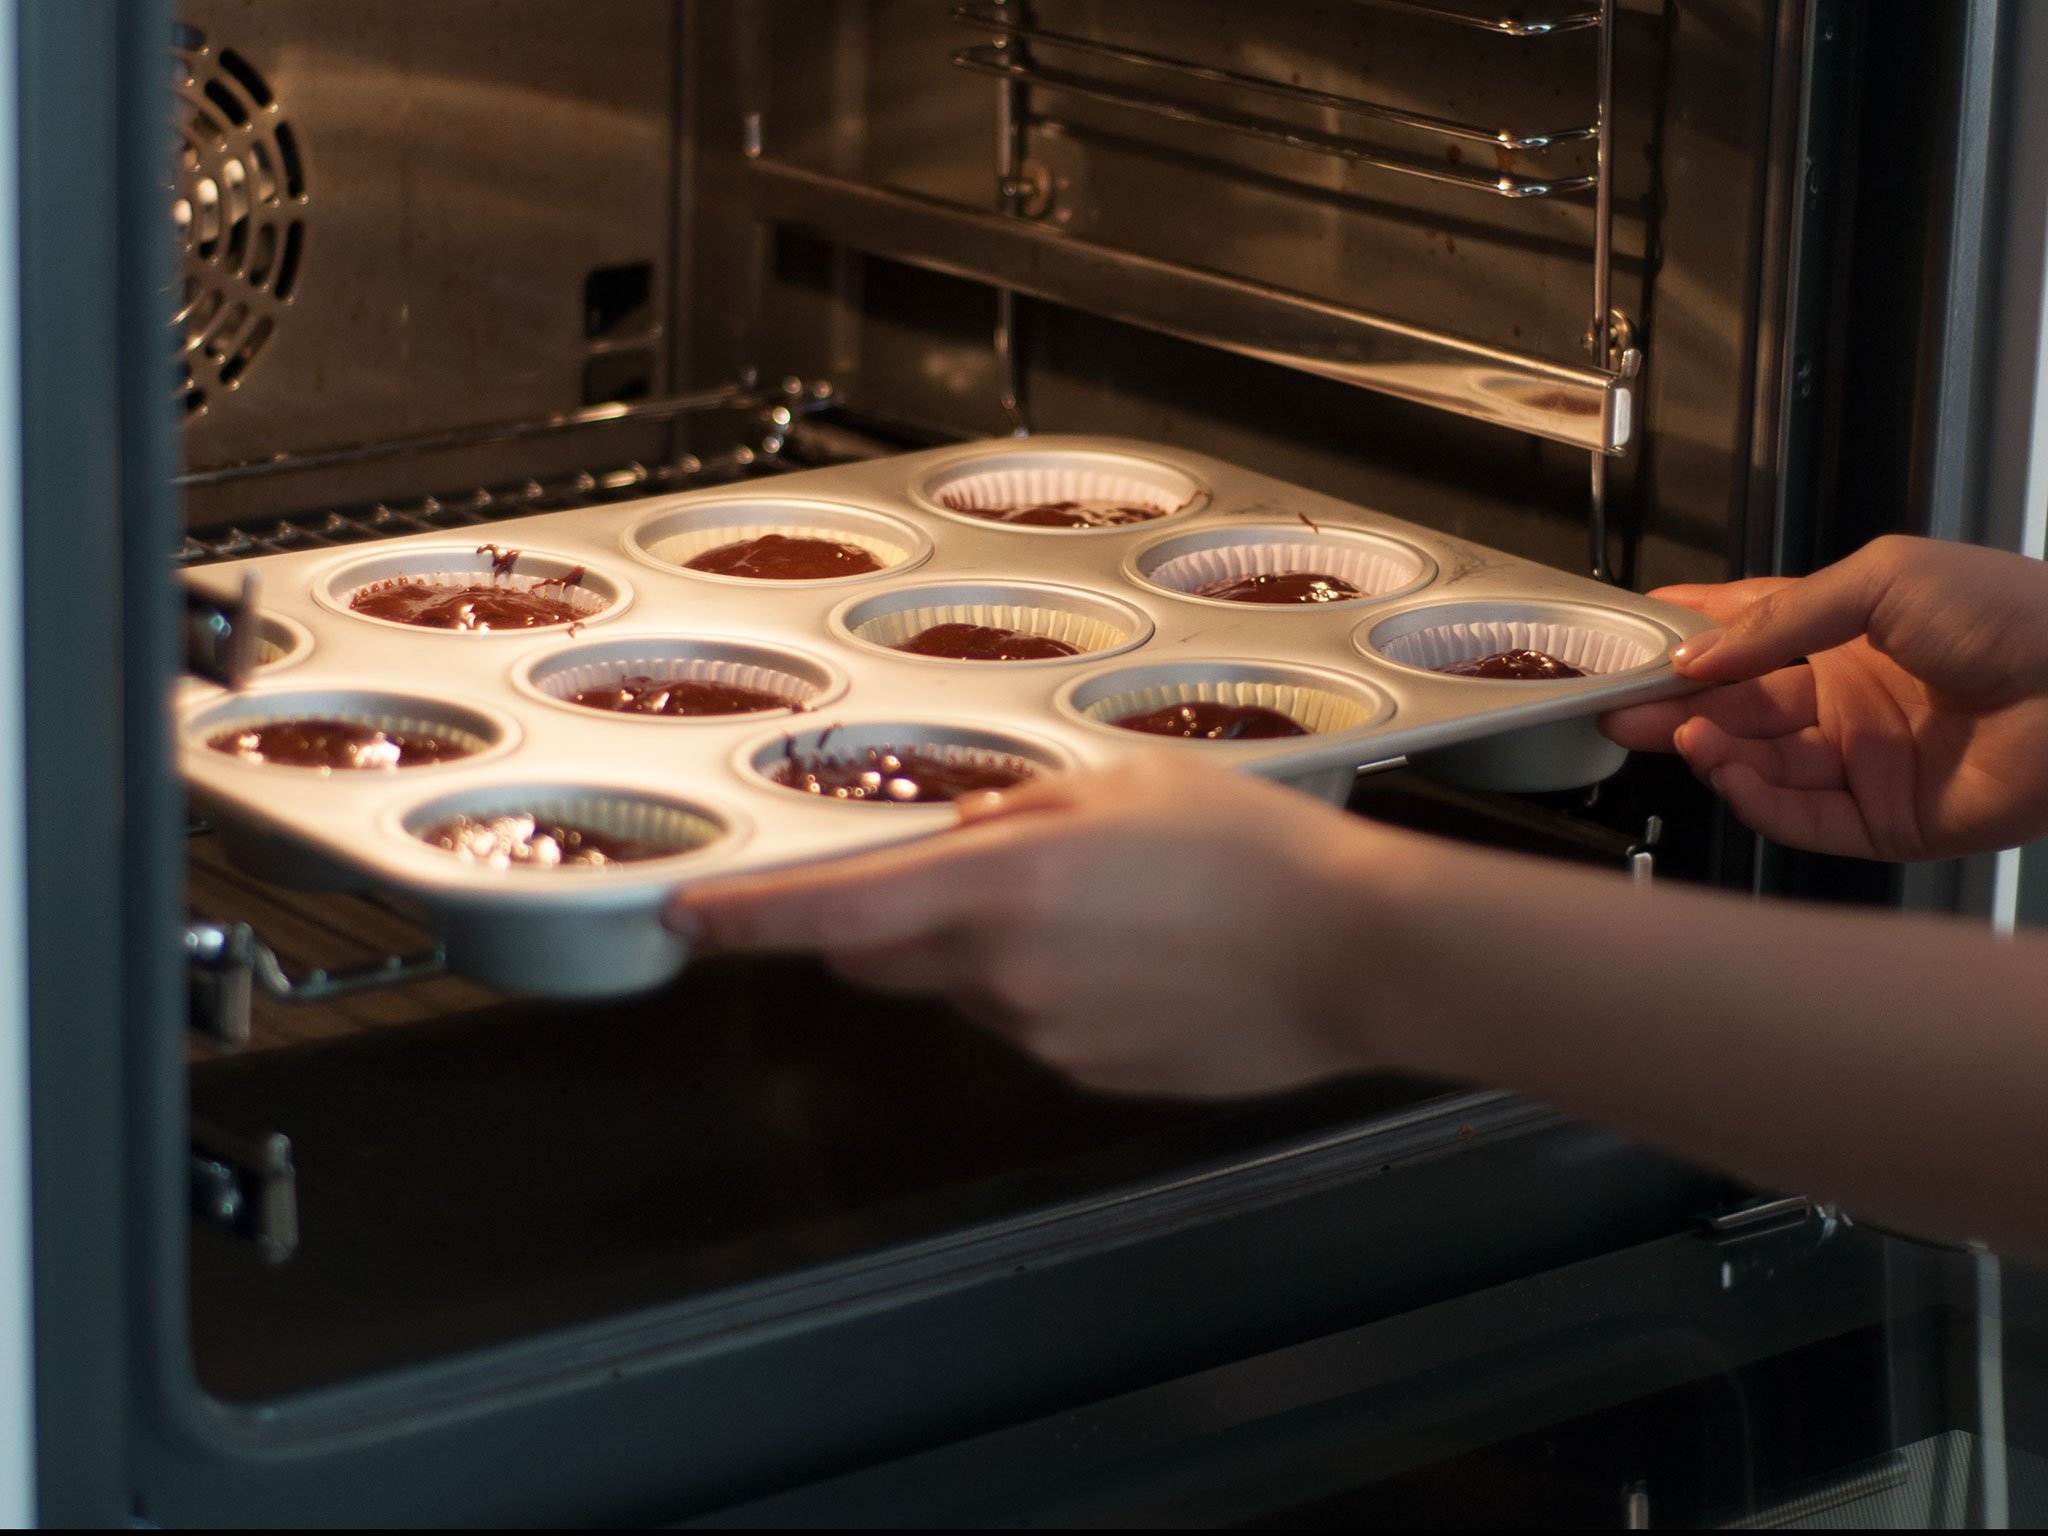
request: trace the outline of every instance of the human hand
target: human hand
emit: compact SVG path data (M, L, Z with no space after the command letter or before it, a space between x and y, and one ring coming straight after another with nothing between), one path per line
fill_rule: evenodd
M1810 577L1671 587L1651 594L1712 617L1722 627L1688 640L1674 658L1682 675L1731 687L1616 711L1601 721L1610 738L1632 750L1677 750L1750 828L1780 843L1822 852L1885 860L1935 859L2011 846L2048 835L2048 564L1999 551L1933 540L1888 535Z
M961 801L962 827L939 837L834 863L705 883L678 894L668 922L718 950L818 951L847 979L883 990L940 994L1062 1073L1096 1089L1202 1097L1280 1090L1363 1065L1334 1030L1330 998L1354 992L1361 940L1328 892L1333 849L1349 840L1396 837L1281 786L1159 753L1107 771L1038 780L1011 792Z

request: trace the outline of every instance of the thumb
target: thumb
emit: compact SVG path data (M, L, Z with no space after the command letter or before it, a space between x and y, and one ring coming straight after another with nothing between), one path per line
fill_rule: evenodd
M1681 674L1699 681L1734 681L1762 676L1813 654L1842 645L1863 636L1892 576L1888 559L1871 546L1808 577L1783 583L1759 594L1728 617L1724 627L1694 636L1673 654Z

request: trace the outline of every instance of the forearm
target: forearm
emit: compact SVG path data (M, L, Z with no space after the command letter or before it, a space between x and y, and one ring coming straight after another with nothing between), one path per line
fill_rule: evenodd
M1981 1238L2015 1254L2048 1259L2048 939L2005 940L1963 923L1747 900L1669 887L1643 892L1616 878L1477 851L1406 843L1392 856L1382 842L1339 855L1353 922L1388 983L1364 990L1353 1028L1362 1054L1420 1072L1508 1086L1762 1185L1837 1199L1873 1219L1946 1239Z

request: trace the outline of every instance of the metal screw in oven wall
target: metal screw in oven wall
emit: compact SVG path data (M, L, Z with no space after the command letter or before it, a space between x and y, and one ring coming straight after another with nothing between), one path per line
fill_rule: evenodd
M1032 219L1041 219L1051 212L1053 201L1053 180L1047 168L1038 161L1027 159L1023 163L1019 174L1012 176L998 176L997 192L1002 204L1013 213Z

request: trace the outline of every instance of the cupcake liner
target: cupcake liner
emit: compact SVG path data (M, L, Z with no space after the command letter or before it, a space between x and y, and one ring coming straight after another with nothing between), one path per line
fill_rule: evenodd
M772 778L776 768L792 754L799 759L821 757L832 760L858 760L870 752L913 751L950 763L982 767L999 767L1033 777L1059 771L1064 766L1056 756L1027 741L993 733L952 727L885 724L881 725L834 726L788 734L756 746L747 757L751 770L774 788L826 804L928 809L941 802L841 801L812 796Z
M611 606L610 596L582 585L567 585L543 576L517 574L507 577L493 577L487 565L479 571L448 570L393 576L356 585L342 596L340 605L353 611L352 604L362 594L402 585L422 586L451 591L490 584L525 593L544 586L549 596L558 598L583 618L593 617ZM354 616L413 629L433 629L437 626L412 625L358 613ZM454 633L476 633L472 631L448 631ZM502 633L508 631L487 631L483 633Z
M536 789L526 792L515 790L481 791L469 796L451 796L416 809L402 819L406 831L423 842L430 830L460 815L481 818L525 814L617 837L653 843L666 849L661 860L699 851L726 836L720 823L684 805L623 792ZM640 867L656 860L637 860L606 865L538 866L467 858L451 852L449 857L492 872L574 873Z
M1662 647L1642 635L1580 623L1536 619L1502 620L1461 621L1418 629L1374 643L1382 655L1404 665L1432 671L1464 661L1509 650L1526 649L1540 651L1593 676L1624 672L1649 664L1661 654Z
M657 539L642 546L648 555L659 562L679 567L712 550L772 534L791 538L820 539L860 548L874 557L885 569L900 566L911 558L912 551L882 536L855 529L818 524L788 523L735 523L686 531ZM775 581L783 578L745 577L732 579L755 581ZM812 585L816 580L799 579L801 584Z
M1101 501L1149 508L1157 517L1170 516L1206 499L1206 492L1192 477L1166 466L1110 456L1026 452L944 472L924 484L924 494L938 507L999 526L1019 526L990 515L993 510L1063 501ZM1092 529L1039 528L1038 532L1086 532ZM1104 524L1100 527L1131 527L1145 524Z
M952 603L901 609L874 617L852 627L851 632L861 639L886 648L900 645L928 628L942 624L964 624L998 627L1064 642L1084 654L1121 648L1133 637L1126 628L1088 614L1044 606L991 603Z
M1424 575L1426 568L1421 556L1396 546L1326 539L1294 537L1219 544L1175 554L1157 564L1140 563L1141 574L1150 582L1176 592L1193 595L1196 588L1214 581L1282 572L1314 572L1339 577L1361 590L1360 601L1407 589ZM1331 604L1303 604L1299 607L1320 608Z
M573 696L583 691L615 687L626 677L648 677L660 682L702 682L771 693L787 701L786 708L804 709L827 692L830 680L747 659L747 652L735 646L722 656L712 644L688 643L688 649L660 650L658 642L645 642L625 655L618 646L608 646L603 657L580 662L567 657L536 666L528 677L532 687L548 697L573 706ZM736 715L674 716L602 711L592 713L614 713L620 718L675 723L693 720L733 720Z
M211 747L211 742L222 734L268 725L314 720L360 725L388 733L425 737L465 748L465 756L451 761L466 762L500 744L505 734L480 716L423 700L349 700L346 695L333 698L284 696L248 699L233 707L218 709L196 718L190 732L201 747L257 768L308 774L348 774L393 771L411 772L448 765L435 763L413 764L403 769L338 769L286 763L254 763Z
M1234 707L1254 706L1272 709L1293 720L1310 734L1332 734L1356 729L1375 722L1384 711L1365 700L1310 685L1272 680L1231 680L1219 678L1196 678L1187 681L1137 688L1104 696L1080 707L1086 717L1111 726L1121 718L1189 703L1208 702Z

